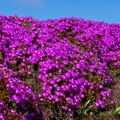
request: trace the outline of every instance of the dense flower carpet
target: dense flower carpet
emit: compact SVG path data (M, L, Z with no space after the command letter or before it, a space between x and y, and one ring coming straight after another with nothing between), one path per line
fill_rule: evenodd
M84 108L84 109L88 110L87 113L91 113L99 109L103 109L112 104L114 105L111 95L111 89L106 86L112 82L112 78L110 74L110 66L120 68L120 24L109 24L102 22L96 22L88 20L79 19L75 18L63 18L59 19L42 21L36 20L31 17L3 16L1 14L0 19L0 120L40 120L45 119L45 115L42 114L43 105L46 104L50 105L55 106L59 105L59 109L67 114L72 117L80 113L80 110Z

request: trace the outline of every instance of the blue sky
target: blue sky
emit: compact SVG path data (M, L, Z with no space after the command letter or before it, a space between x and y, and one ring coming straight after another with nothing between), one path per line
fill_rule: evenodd
M120 0L1 0L0 3L0 14L10 16L10 15L25 16L31 16L34 18L41 20L54 19L66 17L71 17L82 18L88 20L101 21L111 23L120 23Z

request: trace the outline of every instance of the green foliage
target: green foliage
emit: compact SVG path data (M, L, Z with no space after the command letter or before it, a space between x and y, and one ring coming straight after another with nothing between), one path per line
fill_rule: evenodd
M9 108L14 108L16 111L17 107L17 104L15 102L12 102L8 103Z
M84 118L84 117L90 115L88 116L92 116L93 115L93 111L97 111L98 110L94 107L93 102L92 100L89 100L83 104L80 105L82 105L80 109L81 110L78 110L76 111L79 117L80 115L81 119Z
M29 112L30 111L27 111L23 114L27 116Z
M120 116L120 106L117 106L115 110L115 114Z
M29 27L34 23L30 22L24 22L20 25L23 27Z

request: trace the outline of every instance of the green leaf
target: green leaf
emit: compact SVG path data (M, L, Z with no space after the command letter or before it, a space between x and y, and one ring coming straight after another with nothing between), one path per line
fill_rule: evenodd
M25 115L28 115L29 111L27 111L23 114Z
M7 105L11 108L17 109L17 103L13 102L11 102Z
M120 115L120 106L116 107L115 113L119 115Z

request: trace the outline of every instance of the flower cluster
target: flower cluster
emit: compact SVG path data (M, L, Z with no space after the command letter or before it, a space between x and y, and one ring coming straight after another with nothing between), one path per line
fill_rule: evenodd
M13 76L14 72L15 71L10 70L5 66L0 64L0 76L1 80L0 85L0 91L1 89L0 93L3 93L1 94L0 95L0 109L1 115L2 117L7 119L12 116L13 116L14 119L15 116L20 117L26 117L26 119L33 118L37 115L39 115L40 118L41 116L40 111L38 107L38 103L36 97L34 93L29 87L22 83L22 81L18 78ZM25 115L26 112L30 113L28 114L30 115ZM34 116L30 116L31 112L33 115ZM5 115L7 116L4 116Z
M28 117L32 116L34 120L35 114L40 114L40 109L38 106L38 101L43 102L43 103L47 100L54 104L58 103L62 103L61 109L62 109L70 113L71 116L74 115L74 110L77 110L81 108L81 105L90 100L93 106L99 108L105 108L108 104L113 103L111 96L111 91L105 86L112 81L112 79L109 73L111 68L109 66L112 62L116 67L120 67L120 25L110 24L99 22L87 21L82 19L70 18L65 18L54 20L41 21L35 20L30 17L26 17L0 16L0 87L4 88L5 93L6 94L2 93L7 100L1 98L0 94L0 106L2 106L0 117L4 118L6 114L12 114L20 116L24 119L30 119L24 116L25 108L28 108ZM9 107L9 111L5 111L4 107ZM37 86L32 87L35 81L37 82ZM30 106L34 105L34 109L30 110ZM34 78L33 82L30 83L30 79ZM12 105L12 108L9 106Z

